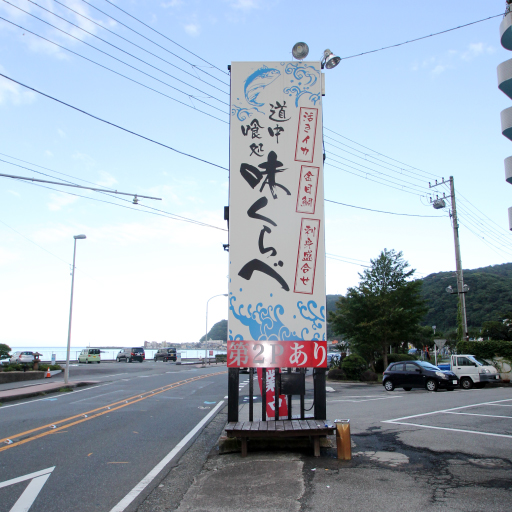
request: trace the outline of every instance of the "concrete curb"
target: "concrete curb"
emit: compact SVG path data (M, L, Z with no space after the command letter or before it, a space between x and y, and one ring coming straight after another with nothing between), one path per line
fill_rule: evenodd
M30 386L30 388L19 388L0 392L0 403L28 398L36 396L45 395L51 393L59 392L60 389L65 388L74 388L87 386L100 383L97 381L80 381L78 382L71 382L66 385L63 382L46 384Z

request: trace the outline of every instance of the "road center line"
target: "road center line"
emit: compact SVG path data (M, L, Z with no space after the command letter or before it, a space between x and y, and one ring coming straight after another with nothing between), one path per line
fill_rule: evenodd
M117 505L112 508L110 512L123 512L139 495L164 468L168 463L172 461L187 444L200 430L217 412L223 404L224 402L220 401L211 412L192 429L174 448L169 454L165 457L128 493Z
M61 420L17 434L1 439L0 443L10 442L10 444L0 447L0 452L40 438L45 436L81 423L136 403L161 393L168 391L177 387L209 377L228 373L227 372L216 372L212 374L201 375L180 381L158 388L154 390L135 395L129 398L120 400L111 404L100 407L87 412L78 414L65 419ZM44 432L13 443L12 440L44 429L48 429ZM55 426L64 423L64 425L57 427ZM77 420L70 423L67 422Z

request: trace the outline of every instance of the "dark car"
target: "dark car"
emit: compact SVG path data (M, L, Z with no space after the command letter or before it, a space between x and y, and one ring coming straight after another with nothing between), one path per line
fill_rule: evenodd
M157 362L159 359L165 362L168 361L175 361L176 363L177 357L176 348L162 348L164 349L160 349L155 353L154 357L154 361Z
M383 374L383 386L388 391L392 391L396 387L400 387L409 392L413 388L425 388L429 391L436 391L440 388L444 389L451 390L458 386L458 378L454 373L447 371L442 371L437 367L425 361L403 361L390 364Z
M145 353L144 348L140 347L133 347L131 348L126 348L119 351L116 358L117 362L121 362L122 361L130 363L134 361L138 361L142 363L145 359Z

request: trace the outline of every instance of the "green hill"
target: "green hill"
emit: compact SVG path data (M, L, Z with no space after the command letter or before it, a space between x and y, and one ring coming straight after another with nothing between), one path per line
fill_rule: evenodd
M469 291L466 295L466 305L468 324L468 328L478 328L486 321L495 321L501 313L512 310L512 262L500 265L496 265L464 271L464 283L469 286ZM423 287L422 292L423 296L428 302L429 310L424 320L424 325L436 325L437 329L444 331L456 328L457 300L457 294L451 295L444 290L450 285L456 290L456 280L454 272L442 272L427 276L423 280Z
M470 288L466 296L466 303L468 322L468 328L480 328L485 321L496 321L502 313L512 311L512 263L490 266L469 270L464 270L464 281ZM436 326L436 330L446 332L456 328L457 302L457 294L449 294L444 290L450 285L456 290L456 280L454 272L442 272L429 275L423 279L422 295L427 301L429 309L422 325ZM213 326L208 336L212 339L227 339L227 321L223 320ZM327 312L335 310L335 304L341 295L326 295ZM331 340L334 336L327 324L327 337ZM203 336L200 341L205 341Z

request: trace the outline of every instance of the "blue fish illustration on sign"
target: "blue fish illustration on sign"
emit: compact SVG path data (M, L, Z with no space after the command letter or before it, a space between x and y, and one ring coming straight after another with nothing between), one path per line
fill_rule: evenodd
M263 66L250 75L246 80L244 89L245 97L248 103L255 106L262 106L265 104L257 102L259 94L263 91L263 89L279 77L281 73L276 69Z

